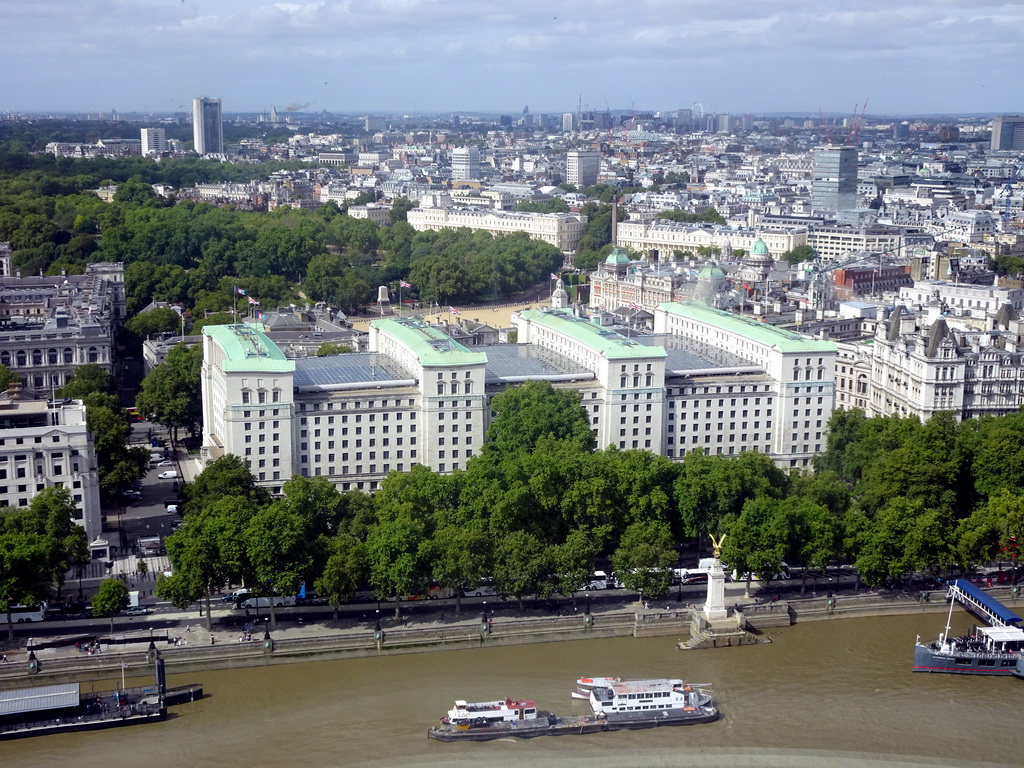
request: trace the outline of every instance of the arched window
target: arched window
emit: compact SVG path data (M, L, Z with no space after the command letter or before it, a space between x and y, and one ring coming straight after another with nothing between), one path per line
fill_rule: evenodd
M72 348L64 348L63 353L63 360L65 364L70 364L74 362L74 356Z
M56 365L58 362L58 351L53 348L48 350L47 358L48 356L48 363L51 365Z
M88 363L94 363L98 362L98 352L97 348L93 346L88 349Z
M19 350L17 354L17 365L20 367L25 367L27 360L27 356L25 351Z
M11 363L11 354L7 351L3 351L0 355L0 363L9 367Z
M43 364L43 354L41 350L36 349L32 351L32 357L33 365L39 366Z

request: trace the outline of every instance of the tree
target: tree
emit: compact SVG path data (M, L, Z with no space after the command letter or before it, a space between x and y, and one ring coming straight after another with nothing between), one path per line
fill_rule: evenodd
M608 531L607 527L596 529L581 528L571 531L563 543L552 548L551 556L554 569L558 576L558 589L563 594L572 594L574 607L576 603L576 593L582 589L592 580L596 560L603 548Z
M145 340L158 333L173 332L179 331L181 324L181 315L176 311L168 307L157 307L134 316L125 323L125 328L141 340Z
M671 584L672 568L676 560L670 528L667 522L635 522L627 528L620 541L620 545L612 555L611 561L616 573L627 589L638 592L642 601L645 596L655 598L664 594Z
M110 632L113 633L114 617L128 607L130 601L128 587L122 579L116 578L109 578L101 582L99 589L92 602L92 612L94 617L99 618L110 617Z
M379 599L391 597L396 598L396 617L399 611L398 599L403 595L420 594L424 589L427 576L427 565L424 555L424 545L427 540L423 521L413 514L410 505L403 505L396 513L370 526L366 543L370 583Z
M389 223L393 225L400 222L406 222L408 211L416 207L418 204L407 198L399 197L394 199L392 206L389 212Z
M328 557L322 575L315 581L314 586L319 596L327 599L328 603L333 609L333 620L338 621L340 604L351 600L365 577L367 566L366 553L364 543L351 534L342 533L330 539L327 545Z
M111 374L99 364L93 363L88 363L78 367L68 382L59 392L59 396L76 399L83 399L94 393L112 394L116 392L116 384Z
M318 356L326 356L353 353L352 347L334 342L323 342L318 348L316 354Z
M37 568L40 562L45 562L46 552L43 538L28 531L14 530L6 530L0 533L0 608L6 615L8 641L14 641L14 632L10 607L16 605L38 605L49 597L51 586L46 573Z
M461 598L464 589L476 589L487 572L487 565L490 559L491 550L488 538L484 532L471 526L447 525L436 530L428 546L433 578L438 585L449 590L456 596L455 612L457 616L461 614Z
M255 578L269 600L271 625L276 626L274 595L295 595L309 572L311 565L310 530L306 520L284 501L278 500L258 510L245 530L245 549Z
M748 596L752 575L756 575L763 581L767 581L779 573L791 539L790 530L791 523L786 506L782 500L766 496L760 496L746 501L739 516L730 526L722 549L722 560L731 565L738 574L746 574L745 591Z
M549 571L549 560L547 548L539 538L525 531L514 531L497 544L495 555L495 576L498 592L503 595L511 595L516 597L520 611L523 611L523 596L541 592Z
M236 455L228 454L208 464L202 472L184 489L186 517L199 511L212 504L222 497L233 496L241 497L253 508L265 505L269 500L269 495L266 490L258 486L245 461Z
M10 369L8 366L0 364L0 392L7 391L12 383L21 381L21 377Z
M781 255L781 259L785 259L789 264L796 264L815 259L816 254L813 248L808 245L799 245Z
M587 414L580 404L580 395L576 392L557 390L547 381L532 381L508 389L493 398L491 408L497 415L488 429L488 440L483 449L484 453L507 454L531 451L542 437L548 435L566 443L566 448L591 452L596 445Z
M141 390L136 401L136 407L142 413L152 414L155 421L173 429L173 439L177 440L178 428L186 428L194 436L201 421L202 405L200 394L200 372L203 352L201 346L187 347L183 344L178 344L168 354L165 360L161 363L143 380Z

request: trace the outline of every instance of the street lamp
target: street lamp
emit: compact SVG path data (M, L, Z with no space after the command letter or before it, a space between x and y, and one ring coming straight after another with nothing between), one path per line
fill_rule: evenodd
M682 556L682 552L680 552L679 561L679 567L677 575L677 603L682 603L682 587L683 577Z
M591 611L590 593L588 591L586 594L586 600L585 615L589 615Z

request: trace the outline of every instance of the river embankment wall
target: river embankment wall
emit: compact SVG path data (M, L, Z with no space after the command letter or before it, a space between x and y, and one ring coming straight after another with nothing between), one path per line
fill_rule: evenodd
M255 636L251 642L221 642L208 645L201 642L207 635L199 631L190 633L194 643L154 642L154 647L164 661L168 674L186 674L214 670L336 659L600 638L674 636L678 641L689 635L692 613L698 606L668 604L663 608L642 606L570 616L479 620L447 624L429 621L420 626L384 626L379 634L365 626L334 629L324 623L271 630L269 639ZM739 601L732 607L742 613L748 627L757 632L801 622L876 616L943 613L950 610L943 590L929 592L887 596L867 594L798 598L775 602ZM71 649L47 649L38 651L34 673L23 663L0 664L0 690L65 682L101 680L151 675L152 658L145 648L126 650L115 645L91 656ZM1017 609L1023 600L1010 596L1010 589L989 591L1010 609Z

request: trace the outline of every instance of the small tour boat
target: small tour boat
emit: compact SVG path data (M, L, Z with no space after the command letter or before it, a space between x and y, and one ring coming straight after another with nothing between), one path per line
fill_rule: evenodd
M444 724L466 729L470 728L485 727L498 723L537 720L537 706L534 700L513 700L507 697L502 700L486 702L469 703L463 700L456 700L455 705L441 721Z
M591 705L595 714L608 718L610 722L629 722L634 720L645 723L658 717L686 722L711 722L719 717L710 689L689 684L680 679L653 679L609 683L591 690Z
M577 686L576 690L571 693L571 698L578 699L589 700L591 691L596 687L605 686L612 683L616 683L620 682L620 678L616 677L581 677L576 682Z

